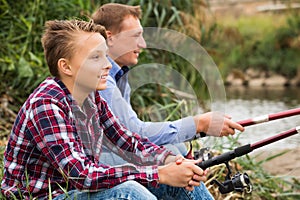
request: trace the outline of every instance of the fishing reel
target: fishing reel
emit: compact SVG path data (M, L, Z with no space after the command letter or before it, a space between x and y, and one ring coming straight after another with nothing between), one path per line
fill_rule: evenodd
M213 154L208 147L204 147L206 148L202 148L199 150L194 151L194 158L195 160L202 159L200 160L205 161L211 159L213 156Z
M226 176L225 181L222 183L217 180L216 179L212 180L211 184L215 184L218 186L220 193L225 194L233 191L240 192L246 191L247 193L251 193L252 191L252 185L249 177L247 173L242 173L238 172L233 176L231 178L231 171L228 162L225 162L225 164L228 170L228 172Z
M225 181L222 183L217 180L216 179L212 180L211 184L215 184L218 186L220 193L225 194L233 191L240 192L246 191L247 193L251 193L252 191L252 185L249 177L247 173L242 173L238 172L233 176L231 178L231 173L232 173L229 165L228 162L230 159L225 159L226 161L223 160L223 162L226 166L228 172L225 178ZM200 159L205 162L208 163L206 162L214 161L213 154L213 152L207 147L201 149L200 150L194 151L194 159Z

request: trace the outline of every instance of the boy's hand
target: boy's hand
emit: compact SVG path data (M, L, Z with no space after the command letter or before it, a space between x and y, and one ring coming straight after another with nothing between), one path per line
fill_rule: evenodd
M198 163L202 161L200 160L191 160L183 158L183 157L184 156L178 155L174 158L173 156L174 162L170 162L169 164L163 166L159 166L158 170L159 176L159 181L161 184L165 184L176 187L183 187L191 192L194 188L194 186L199 186L201 181L205 181L206 177L207 171L203 171L201 168L196 165Z

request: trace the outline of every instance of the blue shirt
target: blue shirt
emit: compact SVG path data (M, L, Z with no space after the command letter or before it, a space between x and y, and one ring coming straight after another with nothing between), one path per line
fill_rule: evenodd
M107 89L100 91L100 95L105 99L115 115L119 118L120 122L130 130L139 134L143 137L148 137L150 141L151 141L158 145L173 144L183 142L192 139L196 134L196 129L193 117L191 116L180 119L180 120L164 122L145 122L139 119L136 113L133 109L130 103L130 86L128 82L128 78L125 74L122 78L117 81L116 76L117 74L117 79L123 73L120 66L110 58L108 58L112 65L108 79L107 84Z

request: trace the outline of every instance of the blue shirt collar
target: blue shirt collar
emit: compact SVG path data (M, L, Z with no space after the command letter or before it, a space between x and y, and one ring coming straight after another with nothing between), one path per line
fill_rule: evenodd
M112 65L112 67L109 73L111 77L113 77L114 78L117 83L121 77L129 71L129 68L126 66L124 66L120 67L113 59L108 56L107 57L108 59Z
M112 68L111 68L109 73L111 76L111 77L115 78L115 76L121 68L114 60L107 55L107 59L108 59L112 66Z

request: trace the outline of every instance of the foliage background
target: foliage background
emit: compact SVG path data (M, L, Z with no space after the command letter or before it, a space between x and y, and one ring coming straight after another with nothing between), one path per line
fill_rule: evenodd
M53 19L64 19L73 18L86 19L99 5L110 2L126 3L130 5L141 5L143 12L142 25L150 27L165 27L177 30L185 33L199 42L211 55L224 76L234 68L245 70L250 67L279 73L291 78L295 75L300 62L300 41L299 37L300 29L300 12L289 12L283 15L267 15L248 18L246 17L224 22L216 21L214 17L209 10L209 1L199 0L185 0L181 1L171 0L133 0L127 1L117 0L113 1L105 0L94 1L72 0L65 1L55 0L35 0L23 1L1 0L0 9L0 24L2 28L0 35L0 97L5 94L13 98L14 104L12 109L16 111L27 96L49 73L44 60L40 39L45 21ZM171 66L188 78L198 95L203 99L208 98L205 86L192 68L183 66L188 66L184 59L179 58L167 52L163 52L146 50L141 56L140 63L154 60ZM272 22L275 16L278 20L277 25Z

